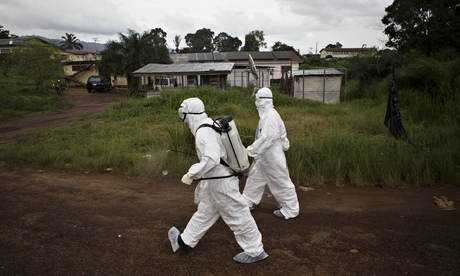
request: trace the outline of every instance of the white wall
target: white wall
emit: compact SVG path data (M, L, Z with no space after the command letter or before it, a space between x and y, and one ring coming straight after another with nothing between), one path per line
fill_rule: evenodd
M340 96L341 84L342 76L298 76L294 78L294 97L302 99L308 99L322 102L330 104L339 103L340 101Z

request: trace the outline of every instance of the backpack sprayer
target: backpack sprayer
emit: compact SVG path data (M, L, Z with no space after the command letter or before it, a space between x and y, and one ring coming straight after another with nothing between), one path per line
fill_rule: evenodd
M221 128L221 139L225 149L227 153L227 164L233 171L238 173L242 173L248 169L250 165L246 148L244 146L241 141L235 122L231 116L227 116L220 119L219 121Z
M216 131L220 136L223 145L227 154L226 160L221 159L220 163L225 166L229 167L233 172L233 174L224 176L220 176L196 179L199 180L216 179L242 175L247 172L250 167L250 163L246 149L241 141L237 128L232 116L225 116L225 117L215 120L213 124L204 124L200 125L196 131L203 127L209 127ZM181 153L187 155L192 155L185 152L170 149L170 151Z

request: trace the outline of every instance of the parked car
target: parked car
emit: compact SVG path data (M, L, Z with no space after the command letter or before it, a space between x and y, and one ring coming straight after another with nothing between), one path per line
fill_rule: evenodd
M99 91L110 91L111 87L111 83L110 79L103 76L100 76L94 75L89 77L86 84L87 92L90 93L94 90Z

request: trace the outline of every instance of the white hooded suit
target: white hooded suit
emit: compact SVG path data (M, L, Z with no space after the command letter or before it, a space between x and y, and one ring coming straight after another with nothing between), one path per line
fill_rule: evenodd
M233 232L238 243L247 255L255 257L265 254L262 242L262 236L248 208L245 200L239 190L239 179L235 176L225 178L205 180L201 180L197 186L195 192L195 201L198 205L198 209L191 218L181 236L184 243L193 248L197 245L200 240L220 216ZM191 98L184 101L181 106L184 110L185 118L184 122L188 124L192 133L195 137L195 144L198 157L200 161L190 167L187 174L191 178L196 179L231 175L232 173L230 169L220 163L220 159L226 157L226 153L219 134L211 128L207 127L198 128L203 124L212 124L213 122L204 111L204 106L201 100L197 98Z
M256 104L260 119L257 129L254 143L247 148L248 155L255 158L253 167L246 182L243 194L249 206L260 203L266 184L268 186L272 194L280 206L280 211L286 219L297 217L299 213L299 206L295 187L290 178L284 151L288 150L290 146L284 123L273 105L272 93L270 89L266 88L260 88L256 95Z

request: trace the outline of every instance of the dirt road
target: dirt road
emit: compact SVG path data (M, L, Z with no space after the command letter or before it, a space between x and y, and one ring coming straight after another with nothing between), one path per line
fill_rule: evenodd
M73 104L73 108L68 109L57 112L48 113L25 118L9 120L0 120L0 144L8 142L6 141L14 135L36 130L37 129L64 123L71 120L87 116L91 116L104 110L108 105L117 101L126 96L125 94L114 90L107 92L98 92L88 93L86 89L78 88L67 88L61 97L67 101ZM55 94L54 91L49 93Z
M266 197L252 213L263 236L263 242L269 257L262 262L246 265L236 264L231 258L241 251L228 227L220 219L207 233L195 249L188 253L180 251L173 254L167 236L167 231L173 225L183 230L197 206L193 202L193 187L181 184L179 178L164 177L155 179L139 176L129 177L112 173L90 174L15 166L0 161L0 275L460 275L460 216L458 211L443 211L432 202L432 196L445 196L450 200L460 202L460 188L416 188L412 189L338 187L316 187L309 191L297 190L301 209L300 216L292 220L281 220L273 215L276 205L272 198ZM109 96L66 91L69 101L82 101L76 108L62 113L88 116L83 110L94 111L95 98ZM7 134L5 128L0 128L4 137L15 137L21 133L33 130L40 126L40 120L36 117L25 120L36 120L31 129L25 121L20 133L13 129Z

